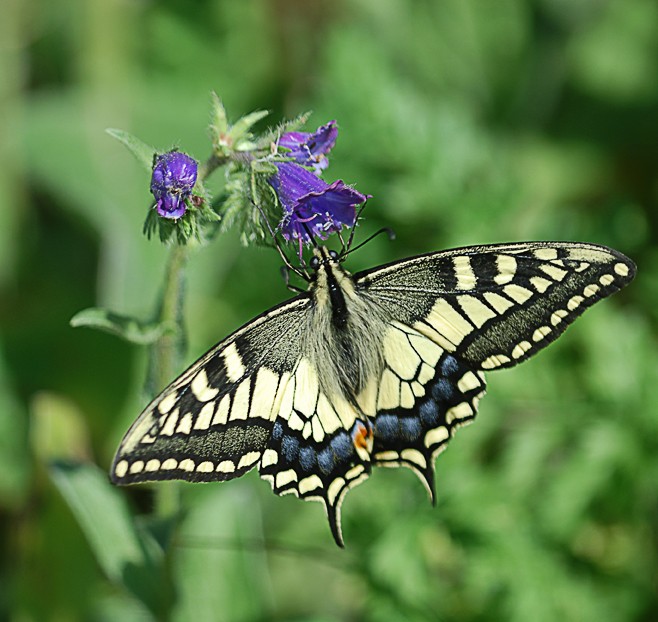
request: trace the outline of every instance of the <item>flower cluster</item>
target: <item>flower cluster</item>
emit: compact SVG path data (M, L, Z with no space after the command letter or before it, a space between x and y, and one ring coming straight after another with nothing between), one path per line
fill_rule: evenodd
M336 121L330 121L312 132L303 132L298 130L306 121L306 114L287 122L280 128L258 136L252 129L267 113L263 111L251 112L231 125L220 99L213 93L210 131L212 143L212 154L201 166L190 156L180 151L158 152L127 132L113 129L107 131L123 143L151 173L150 190L155 200L147 214L144 231L148 238L157 233L162 242L168 242L175 238L180 245L193 240L201 242L233 226L239 229L243 244L273 244L272 235L278 235L285 241L298 244L300 259L303 247L356 224L357 208L370 198L341 181L325 182L321 176L329 164L328 155L336 144L338 129ZM224 168L225 182L220 196L212 203L205 184L209 175L219 168Z
M277 173L267 179L277 196L284 213L279 225L282 236L288 241L297 241L301 247L302 243L311 244L313 236L324 240L332 233L339 232L343 226L351 227L355 225L357 207L365 202L369 197L344 184L341 179L329 184L316 175L328 165L327 154L334 146L337 135L336 121L331 121L313 133L291 132L282 135L278 144L290 151L283 153L293 161L276 162Z

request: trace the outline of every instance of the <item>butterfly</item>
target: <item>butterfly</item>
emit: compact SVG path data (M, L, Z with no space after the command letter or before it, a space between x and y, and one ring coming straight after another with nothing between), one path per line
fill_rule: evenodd
M472 421L486 389L485 373L519 364L555 340L586 308L630 283L637 269L631 260L613 249L593 244L564 242L530 242L467 247L420 255L352 275L341 266L346 255L318 245L310 262L308 290L256 317L208 351L149 404L123 438L109 473L114 484L175 479L203 482L231 480L257 467L277 495L291 494L324 503L334 540L344 547L339 511L346 492L369 477L373 466L408 467L418 475L434 503L434 461L459 427Z

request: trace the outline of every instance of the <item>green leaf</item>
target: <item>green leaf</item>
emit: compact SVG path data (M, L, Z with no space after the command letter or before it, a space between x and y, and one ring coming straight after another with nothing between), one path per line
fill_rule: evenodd
M237 121L230 129L228 133L231 144L233 144L235 150L247 150L255 146L250 140L250 136L249 132L254 125L269 114L269 111L256 111L246 115Z
M77 464L57 462L50 467L50 474L55 484L74 514L103 570L111 580L121 583L127 566L134 565L144 565L149 561L141 544L125 502L116 490L110 487L107 481L107 475L98 468L88 464Z
M207 487L195 492L195 503L191 504L182 523L175 565L172 570L179 597L173 620L177 622L192 620L251 620L268 619L272 596L269 590L268 560L266 549L250 546L253 541L263 541L261 506L251 491L250 482L241 481L229 489Z
M157 150L126 131L111 128L105 129L109 135L123 143L133 154L149 173L153 170L153 157L157 154Z
M295 118L281 123L261 136L258 142L259 148L264 148L271 143L277 140L285 133L298 131L302 129L308 120L311 114L310 112L305 112Z
M129 342L141 345L148 345L153 343L167 332L173 332L174 328L162 323L152 322L142 322L134 318L118 314L102 308L88 308L77 313L70 321L71 327L89 327L115 335Z
M214 143L217 142L228 132L228 122L225 109L218 95L214 91L211 94L211 122L210 127Z
M106 474L97 467L90 464L54 462L49 470L53 482L68 504L85 536L100 566L111 581L124 586L142 601L150 610L159 615L169 604L168 596L172 593L164 577L164 556L163 551L149 532L137 529L122 495L110 485Z

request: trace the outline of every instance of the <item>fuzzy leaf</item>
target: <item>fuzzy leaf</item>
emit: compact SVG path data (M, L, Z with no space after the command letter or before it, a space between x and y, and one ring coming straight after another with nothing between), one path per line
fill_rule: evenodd
M272 176L276 174L278 170L274 163L263 160L255 160L251 162L251 168L254 173L264 175L268 177Z
M237 121L230 129L228 133L231 142L236 150L242 151L252 149L256 146L250 140L250 131L254 124L268 115L270 111L256 111L246 115Z
M213 91L211 94L211 122L210 126L213 136L218 138L223 135L228 131L228 124L226 112L222 102L217 94Z
M264 148L271 143L276 142L284 133L293 132L301 130L308 120L311 114L310 112L306 112L291 120L282 122L277 126L267 132L259 139L258 144L259 148Z
M109 135L123 143L133 154L149 173L152 171L154 155L157 153L157 150L126 131L111 128L105 129Z
M71 327L85 327L94 328L117 336L127 341L140 345L148 345L153 343L169 330L165 324L152 322L141 322L134 318L122 315L100 308L88 308L77 313L70 321Z

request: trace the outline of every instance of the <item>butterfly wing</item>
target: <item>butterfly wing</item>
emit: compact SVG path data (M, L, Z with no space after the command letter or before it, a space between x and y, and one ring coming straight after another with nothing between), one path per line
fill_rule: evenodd
M293 494L305 500L316 500L324 503L332 533L337 544L343 546L340 515L340 507L347 491L367 478L371 473L370 454L367 448L368 437L373 436L368 420L358 413L357 409L339 394L328 396L321 390L316 369L309 359L303 357L290 377L268 442L259 465L260 476L270 481L276 495Z
M300 337L310 298L298 297L261 315L212 348L149 404L124 437L113 462L110 475L114 484L127 484L145 481L176 479L201 482L232 479L246 473L258 463L268 442L290 377L300 359Z
M411 467L421 478L434 498L433 459L445 446L457 426L470 422L476 414L478 400L485 392L484 371L514 365L526 359L557 338L585 309L629 283L635 275L635 266L627 257L609 248L590 244L541 242L470 247L429 254L391 264L355 275L356 287L395 319L385 337L385 369L380 383L374 422L373 464Z
M110 471L115 484L168 479L215 481L235 478L258 466L261 476L271 482L274 492L323 501L335 541L341 546L340 508L345 492L369 476L371 464L412 467L433 494L433 461L457 427L472 420L485 387L483 371L517 364L552 341L587 307L630 282L636 270L631 261L615 251L594 245L562 243L529 243L466 248L430 254L387 265L354 276L355 287L377 317L389 317L381 338L385 367L380 377L373 377L360 396L345 396L340 388L322 390L316 363L308 358L304 345L311 334L313 297L304 294L266 312L221 342L194 364L149 404L123 439Z
M294 494L305 500L318 500L324 503L336 543L343 545L340 523L340 506L347 491L370 474L369 453L360 448L369 429L353 406L339 395L327 396L320 390L317 371L303 352L311 298L302 296L266 312L211 349L150 403L127 433L120 446L111 469L112 482L120 485L148 481L178 479L196 482L222 481L239 477L258 465L261 476L270 482L276 495Z
M408 466L417 474L427 489L433 503L435 499L434 480L434 459L445 447L455 429L472 421L477 411L478 402L487 389L483 374L410 326L395 321L390 324L384 337L385 367L378 387L373 425L374 435L372 462L378 466Z
M471 247L429 254L387 265L355 276L359 289L365 291L394 317L410 326L474 368L485 370L512 366L526 359L556 339L585 309L629 283L635 275L635 266L627 257L610 248L591 244L560 242L538 242Z

